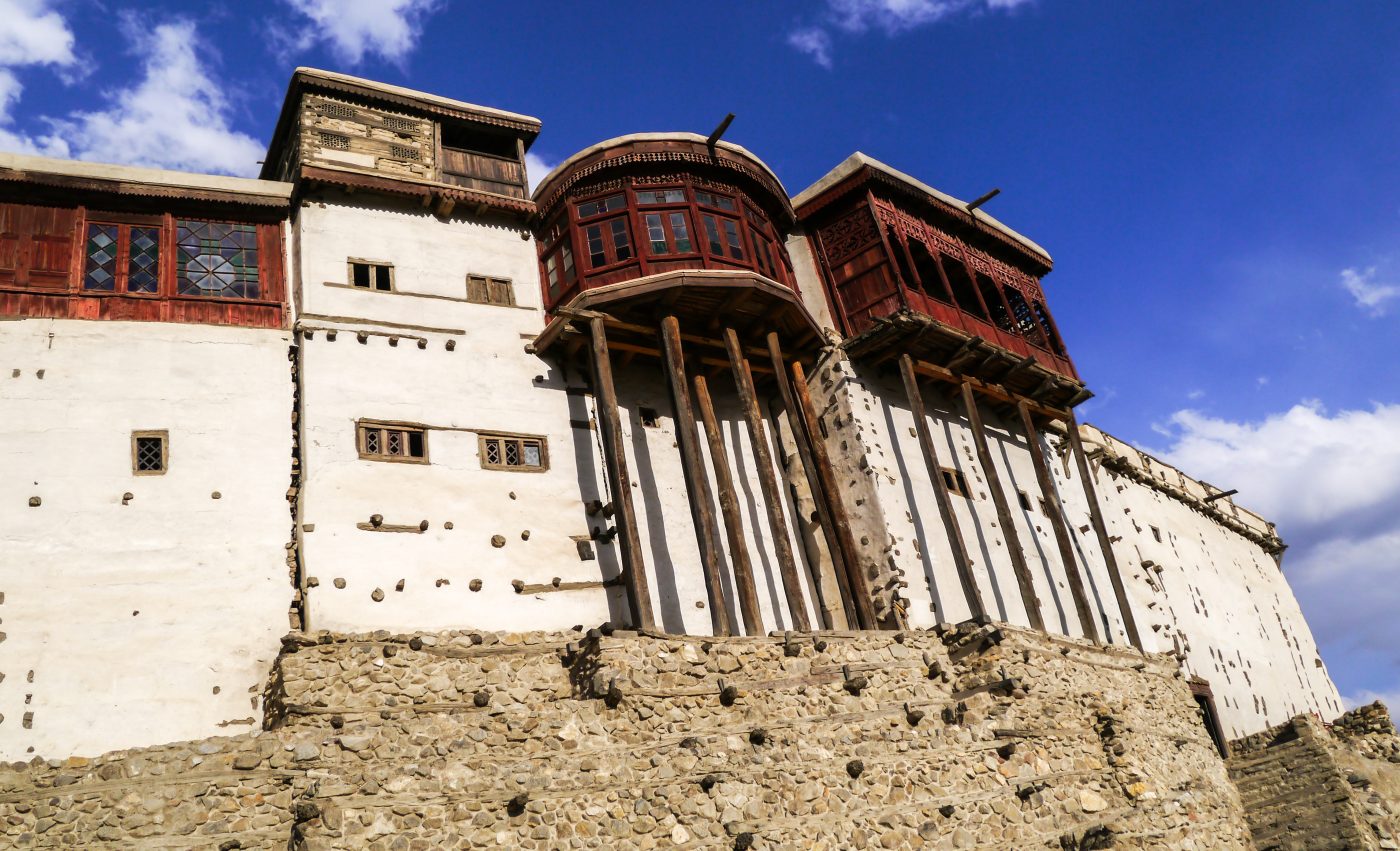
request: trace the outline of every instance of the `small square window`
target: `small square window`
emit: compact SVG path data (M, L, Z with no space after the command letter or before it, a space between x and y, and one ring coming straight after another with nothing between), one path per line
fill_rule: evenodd
M516 304L512 283L509 279L493 278L477 275L467 275L467 301L474 303L481 304L512 306Z
M1031 502L1026 492L1017 490L1017 495L1019 504L1022 510L1028 512L1032 510Z
M545 438L537 436L497 434L481 434L479 438L479 457L483 469L517 472L542 472L548 469L547 443Z
M131 441L133 475L163 475L168 469L168 432L164 430L158 431L133 431Z
M426 432L423 428L399 424L369 422L363 421L358 424L358 451L361 459L384 461L394 461L414 463L428 463Z
M348 263L350 284L356 288L385 292L390 292L394 290L393 275L393 264L382 262L350 259Z
M950 468L943 468L941 470L947 490L951 494L968 497L970 492L962 472L956 469Z

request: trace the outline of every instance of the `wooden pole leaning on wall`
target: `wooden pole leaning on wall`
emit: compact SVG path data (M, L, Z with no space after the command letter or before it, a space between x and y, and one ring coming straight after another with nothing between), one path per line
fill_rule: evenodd
M1086 590L1080 566L1075 556L1072 541L1055 492L1048 465L1045 458L1029 407L1024 400L1018 400L1017 408L1032 459L1043 500L1042 504L1047 518L1053 530L1080 624L1085 636L1096 642L1100 641L1095 618Z
M751 564L743 532L742 517L726 450L705 377L697 374L693 380L695 399L709 444L729 546L737 597L746 635L763 635L764 629Z
M984 472L1011 560L1019 591L1030 624L1033 628L1044 631L1044 623L1033 581L1012 517L1004 491L991 454L977 401L971 384L964 380L961 384L962 397L969 420L980 465Z
M594 316L589 321L591 343L590 353L599 428L601 432L609 487L615 511L621 560L627 594L636 629L651 629L655 627L627 465L619 412L603 318Z
M791 366L793 388L803 424L809 436L816 470L821 482L821 489L827 501L846 576L847 587L860 629L877 629L881 626L875 615L869 582L863 570L830 458L800 362L794 361Z
M987 610L976 581L969 557L928 424L926 410L911 358L907 353L899 358L900 369L911 409L915 420L918 437L943 523L947 532L955 566L971 615L975 619L987 617Z
M843 562L830 511L812 455L811 438L806 429L796 403L779 337L775 331L767 334L767 344L776 380L785 409L788 415L790 428L816 509L817 521L824 537L831 560L835 579L842 598L839 602L845 621L841 628L855 625L858 621L851 599ZM820 565L812 558L812 585L817 597L824 628L829 630L839 628L833 616L837 601L829 601L824 596Z
M775 474L772 455L747 359L734 329L726 326L723 336L753 451L771 534L793 628L805 632L811 629L806 602L796 564L782 498Z
M1102 514L1088 462L1082 443L1076 418L1071 413L1067 421L1067 434L1089 507L1091 520L1109 575L1110 580L1128 638L1133 647L1143 650L1142 644L1121 575Z
M695 415L686 374L678 321L675 316L665 316L661 323L661 346L675 414L677 441L680 449L683 469L711 609L712 627L715 635L732 635L720 577L721 559L717 543L719 531L707 474L701 453Z

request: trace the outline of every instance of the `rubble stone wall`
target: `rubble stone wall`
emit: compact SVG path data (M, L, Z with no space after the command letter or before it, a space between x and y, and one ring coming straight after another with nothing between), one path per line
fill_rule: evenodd
M290 635L268 686L269 730L247 735L0 769L0 843L36 849L82 847L365 849L472 848L784 848L1251 849L1244 813L1173 660L993 624L938 631L848 632L724 639L610 633Z
M1328 728L1313 716L1301 715L1287 723L1232 743L1229 770L1243 801L1257 847L1282 851L1400 848L1395 837L1400 828L1400 742L1385 707L1378 702L1343 715Z

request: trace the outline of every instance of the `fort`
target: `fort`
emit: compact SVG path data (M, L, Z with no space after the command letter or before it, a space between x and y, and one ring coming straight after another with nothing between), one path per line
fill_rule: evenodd
M284 848L1397 848L1400 744L1383 706L1345 709L1281 568L1284 546L1272 524L1209 485L1076 418L1074 408L1091 397L1049 308L1050 253L982 210L859 152L795 195L757 155L714 134L640 133L603 141L566 159L530 189L524 159L542 124L529 116L306 67L294 73L258 180L0 154L0 360L5 402L0 494L0 835L19 847Z

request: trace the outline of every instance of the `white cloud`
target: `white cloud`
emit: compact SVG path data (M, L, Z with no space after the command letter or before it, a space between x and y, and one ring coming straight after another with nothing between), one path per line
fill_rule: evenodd
M47 5L47 0L0 0L0 62L0 149L30 153L42 153L44 143L7 128L12 122L12 111L21 99L23 87L16 69L32 66L47 66L61 71L75 66L74 36L65 19Z
M1343 695L1343 703L1346 709L1349 710L1372 703L1379 700L1394 712L1400 712L1400 690L1387 693L1383 693L1362 689L1351 695Z
M1308 401L1257 422L1234 422L1188 410L1175 413L1166 429L1174 443L1157 456L1220 487L1240 489L1239 502L1275 522L1290 548L1284 559L1285 568L1319 642L1331 648L1334 674L1350 665L1372 683L1389 678L1382 690L1400 694L1400 581L1400 403L1375 405L1369 410L1329 412L1317 401Z
M804 27L792 31L787 38L788 44L800 52L807 54L820 66L830 69L833 65L831 56L832 42L830 34L825 30L819 27Z
M1373 266L1365 269L1348 268L1341 271L1340 276L1342 286L1351 294L1357 306L1363 309L1372 317L1378 317L1386 313L1386 302L1400 297L1400 286L1381 283L1376 280L1377 268Z
M231 127L231 106L223 85L211 77L206 63L212 52L190 21L173 21L145 31L129 20L121 28L123 36L131 45L133 53L142 57L142 76L132 87L104 91L94 102L107 106L101 110L73 112L66 116L46 119L53 132L41 142L47 153L79 159L241 175L255 174L266 147L260 141Z
M400 62L415 48L422 31L423 20L442 6L441 0L285 0L295 11L309 18L311 23L292 43L295 48L305 49L319 42L326 42L339 60L357 66L367 55L376 55L390 62Z
M992 11L1010 11L1035 0L825 0L821 23L801 26L788 33L787 42L791 47L810 56L817 64L828 68L832 67L832 30L851 34L861 33L876 28L888 36L934 23L956 14L976 14Z
M529 190L532 194L543 178L549 174L558 164L558 162L548 160L533 152L527 152L525 156L526 171Z
M75 61L73 33L62 16L50 8L46 0L0 0L0 19L5 23L0 28L0 66L45 65L63 66L70 65Z

